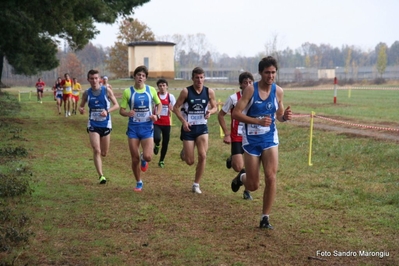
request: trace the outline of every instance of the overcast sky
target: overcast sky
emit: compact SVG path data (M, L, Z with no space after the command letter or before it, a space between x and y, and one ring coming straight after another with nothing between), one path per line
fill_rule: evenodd
M399 0L337 0L333 1L325 0L205 0L198 1L180 0L152 0L148 3L135 9L133 17L146 24L156 36L179 34L183 35L203 33L211 47L211 52L225 53L233 57L238 55L245 56L253 56L265 50L265 44L271 42L274 36L277 36L277 49L281 50L287 48L296 49L306 42L317 44L329 44L334 47L341 48L343 44L354 45L366 51L373 49L379 42L383 42L390 46L394 41L399 40ZM118 30L118 24L110 25L96 25L101 32L92 42L106 47L114 44Z

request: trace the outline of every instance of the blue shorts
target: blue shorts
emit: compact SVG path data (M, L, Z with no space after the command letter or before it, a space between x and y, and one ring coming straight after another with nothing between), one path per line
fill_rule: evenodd
M208 134L208 129L207 124L202 124L204 125L191 125L190 128L191 131L189 132L184 131L182 127L181 129L181 140L186 140L193 141L199 136L204 134Z
M247 144L242 146L243 149L249 154L253 156L261 156L262 152L267 149L278 146L278 143L272 142L258 142L260 143L251 144Z
M56 98L61 99L62 101L63 97L63 94L56 94Z
M149 138L153 138L153 134L154 130L153 124L149 124L145 125L137 125L131 126L133 125L128 125L127 131L126 134L127 135L129 139L138 139L140 140Z

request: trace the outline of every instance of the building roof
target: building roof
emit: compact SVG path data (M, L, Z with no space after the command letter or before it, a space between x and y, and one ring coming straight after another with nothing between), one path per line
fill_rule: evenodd
M139 41L135 42L132 42L127 45L132 47L136 46L174 46L175 44L176 43L161 41Z

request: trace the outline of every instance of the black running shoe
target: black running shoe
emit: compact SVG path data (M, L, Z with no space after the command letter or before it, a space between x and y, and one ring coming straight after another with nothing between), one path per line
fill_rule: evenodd
M243 193L243 199L248 200L253 200L253 199L249 191L245 190Z
M232 166L232 158L230 155L226 160L226 166L229 170Z
M154 147L153 151L156 156L159 152L159 147L161 146L157 145L154 145Z
M260 226L258 226L262 229L268 229L273 230L273 226L269 223L269 220L267 216L264 216L260 222Z
M233 192L237 192L239 190L240 186L244 185L243 184L241 180L240 179L241 174L245 173L245 169L242 169L238 174L232 181L231 186L231 188Z

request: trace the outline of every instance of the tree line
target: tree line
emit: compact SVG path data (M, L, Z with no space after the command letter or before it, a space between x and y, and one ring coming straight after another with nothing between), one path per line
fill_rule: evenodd
M54 68L54 64L51 64L52 68L47 71L36 71L36 75L57 77L67 73L80 79L85 78L85 73L92 68L100 69L101 73L106 73L115 78L123 78L128 77L128 43L142 41L169 41L175 43L175 71L201 66L205 68L220 69L243 70L256 73L258 60L267 55L271 55L277 58L281 68L310 68L323 69L341 67L346 71L350 69L367 66L375 66L381 76L384 72L386 67L399 65L399 41L395 41L391 46L381 42L377 44L373 50L365 51L358 47L344 44L340 47L334 47L328 44L319 45L307 42L295 49L279 47L277 34L269 42L265 43L264 50L250 57L240 56L232 57L214 50L204 34L200 33L184 35L177 34L162 36L156 36L146 24L130 17L119 22L119 31L114 46L108 47L96 46L91 43L78 46L69 40L65 41L63 50L59 47L55 55L59 63L58 67ZM13 65L13 61L8 61L8 57L6 59L2 73L6 78L19 73L31 76L33 71L26 73Z

